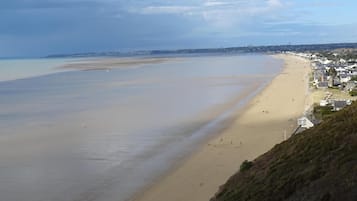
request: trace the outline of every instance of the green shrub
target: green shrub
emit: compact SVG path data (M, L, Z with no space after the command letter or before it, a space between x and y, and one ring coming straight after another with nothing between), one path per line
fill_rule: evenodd
M348 93L352 96L357 96L357 89L354 89Z
M250 169L253 165L253 162L245 160L245 162L244 160L240 167L240 172L243 172Z

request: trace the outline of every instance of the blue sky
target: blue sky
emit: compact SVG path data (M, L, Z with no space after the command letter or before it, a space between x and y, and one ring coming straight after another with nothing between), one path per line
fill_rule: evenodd
M224 47L254 45L297 44L306 43L357 42L357 1L352 0L211 0L0 0L0 57L19 56L41 56L49 54L100 51L122 51L156 49L166 49Z

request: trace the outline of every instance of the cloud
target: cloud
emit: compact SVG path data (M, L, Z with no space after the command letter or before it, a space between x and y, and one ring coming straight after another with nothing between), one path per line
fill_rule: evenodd
M188 12L191 12L197 8L190 6L147 6L149 7L145 7L138 10L135 9L130 11L135 12L142 14L184 14Z
M129 9L129 12L137 14L148 15L168 14L198 17L204 20L208 25L227 28L232 27L237 25L243 21L248 20L256 16L260 17L272 14L272 13L282 9L285 5L279 0L204 0L206 1L201 1L195 4L189 3L178 5L173 4L167 5L153 5L141 7L137 7L133 9Z
M340 1L332 0L182 0L24 0L0 0L0 55L27 55L31 54L44 55L51 53L80 52L110 50L133 49L183 48L198 47L216 47L255 44L280 44L288 42L311 42L341 40L357 40L356 30L357 18L353 8L357 6L356 1L352 0ZM340 15L331 15L331 13L343 13ZM315 37L320 35L325 37Z
M284 8L284 4L283 4L278 0L270 0L266 1L256 0L252 0L250 1L224 2L217 3L217 6L214 6L210 9L206 9L202 11L202 15L206 21L215 26L226 28L232 27L239 26L243 23L248 23L265 17L269 18L274 15L280 11Z
M222 6L231 5L231 2L219 1L207 1L202 4L207 7L211 7Z

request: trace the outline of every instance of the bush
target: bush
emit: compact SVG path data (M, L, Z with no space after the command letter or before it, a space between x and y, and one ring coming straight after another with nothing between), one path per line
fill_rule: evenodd
M357 96L357 89L354 89L348 93L352 96Z
M253 162L245 160L245 162L244 160L240 167L240 172L243 172L250 169L253 165Z
M357 81L357 76L352 76L351 80L349 81Z

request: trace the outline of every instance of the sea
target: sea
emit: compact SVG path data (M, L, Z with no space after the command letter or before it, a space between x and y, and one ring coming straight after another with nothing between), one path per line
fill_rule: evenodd
M267 55L198 55L168 59L163 63L148 64L127 68L123 67L105 70L78 71L59 68L77 59L0 59L0 200L9 201L126 201L154 183L211 138L219 135L220 130L229 125L236 112L244 108L254 96L262 90L282 69L284 62Z

